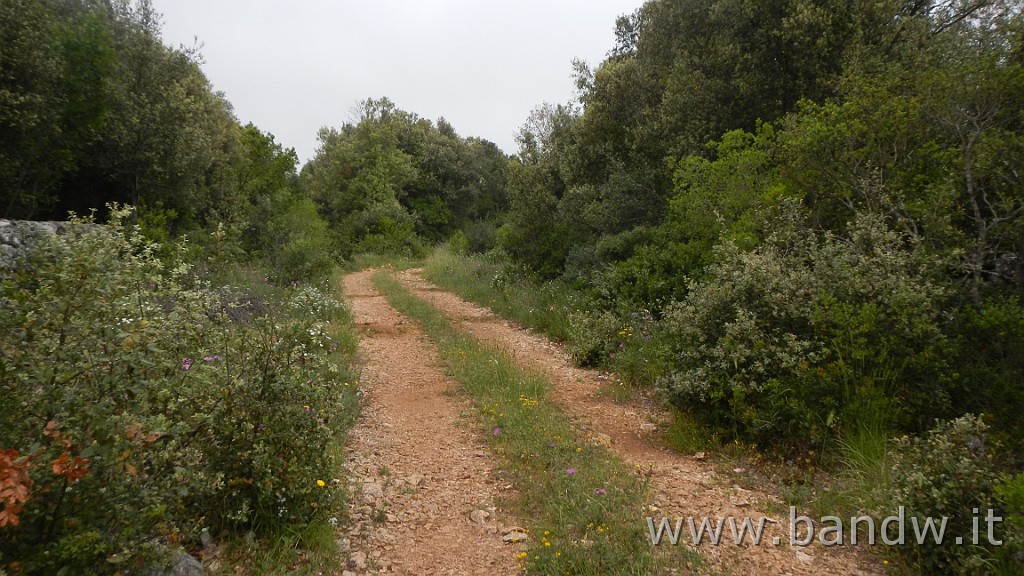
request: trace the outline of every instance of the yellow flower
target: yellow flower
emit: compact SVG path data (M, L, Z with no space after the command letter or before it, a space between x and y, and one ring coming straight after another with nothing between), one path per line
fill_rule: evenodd
M316 482L317 486L323 488L321 487L325 487L326 483L322 480L318 479Z

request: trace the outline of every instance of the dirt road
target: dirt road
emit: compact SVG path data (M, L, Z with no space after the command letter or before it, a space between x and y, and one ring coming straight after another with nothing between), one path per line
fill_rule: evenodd
M502 543L500 530L508 520L493 504L500 489L493 476L491 457L484 450L484 445L468 430L460 401L451 393L458 387L436 367L434 353L416 326L398 314L374 288L370 281L370 270L345 276L343 290L361 337L363 407L359 421L349 435L347 475L355 489L350 510L354 526L346 541L352 557L348 570L355 574L394 573L416 575L496 575L517 573L514 547Z
M350 568L354 573L393 572L411 574L517 574L514 547L500 543L502 533L517 522L492 504L502 488L494 482L492 462L481 440L469 432L464 415L475 413L451 393L457 386L436 367L434 353L416 326L393 310L370 283L371 270L346 276L343 289L362 337L364 408L349 445L349 475L363 491L354 498L353 513L356 525L348 539L355 559ZM818 545L789 546L789 516L765 514L767 509L783 509L775 495L741 488L737 479L743 470L721 472L704 459L667 450L658 434L670 417L651 400L617 402L601 392L611 376L573 366L565 352L558 346L424 281L415 269L397 275L407 289L445 313L480 340L510 352L521 365L544 372L551 379L553 397L573 419L578 428L605 443L641 473L650 475L650 516L710 518L769 519L767 534L761 546L726 544L700 547L713 570L739 575L883 574L880 560L862 550Z

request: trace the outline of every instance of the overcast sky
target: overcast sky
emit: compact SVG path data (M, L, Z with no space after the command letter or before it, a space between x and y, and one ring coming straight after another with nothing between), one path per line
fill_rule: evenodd
M432 120L445 117L462 136L476 136L491 140L508 153L516 152L514 135L532 109L543 102L564 103L573 98L572 59L580 58L595 66L613 46L615 17L632 12L644 2L635 0L154 0L155 9L163 14L163 39L169 46L192 45L196 36L203 46L204 71L216 89L225 93L241 123L251 122L297 152L302 163L314 156L317 145L316 134L322 126L338 127L352 119L352 108L361 100L386 96L402 109Z

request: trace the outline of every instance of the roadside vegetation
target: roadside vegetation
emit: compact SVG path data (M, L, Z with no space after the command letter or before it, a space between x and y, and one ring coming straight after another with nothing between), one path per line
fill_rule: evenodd
M343 517L345 486L337 479L343 438L359 410L355 379L349 368L356 341L329 278L277 287L238 268L232 279L203 276L183 260L168 269L130 220L131 210L112 206L110 223L100 226L86 220L73 221L74 232L39 237L32 252L3 275L0 320L0 423L3 544L0 567L9 574L120 573L161 562L177 547L202 551L211 567L230 563L235 552L256 544L268 551L241 561L262 563L264 574L337 561L333 526ZM213 553L219 545L228 545L224 554Z
M786 498L838 516L864 510L883 518L904 504L910 516L949 516L949 537L967 537L974 509L999 511L1001 544L909 546L897 552L901 570L926 574L1020 573L1024 556L1024 175L1024 13L1018 0L812 1L652 0L613 23L616 40L602 63L574 63L577 95L572 102L539 104L522 125L515 154L403 109L385 97L367 98L351 121L321 131L317 155L300 170L295 153L252 124L241 124L201 71L199 50L162 44L158 11L151 1L9 0L0 4L0 209L5 219L66 219L72 211L112 225L40 242L38 252L3 272L0 355L4 404L0 409L0 569L12 574L137 570L144 556L178 546L199 551L204 527L219 541L293 541L335 504L326 476L349 404L347 356L318 346L352 341L327 282L337 267L423 258L429 279L566 343L577 363L615 370L628 385L654 388L680 417L670 436L677 446L741 445L782 464L776 481ZM310 426L306 440L268 438L293 417Z

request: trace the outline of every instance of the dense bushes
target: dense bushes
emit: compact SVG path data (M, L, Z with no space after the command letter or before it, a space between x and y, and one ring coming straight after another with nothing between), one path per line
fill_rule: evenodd
M938 315L946 292L930 276L938 264L912 248L908 238L888 229L879 218L864 217L851 224L848 238L827 235L820 240L795 228L780 231L754 250L742 252L729 242L719 247L703 281L691 283L687 297L667 308L664 319L675 353L673 367L659 382L672 402L732 435L767 446L818 444L843 425L867 417L893 417L903 429L915 430L948 411L949 391L945 381L947 344Z
M877 518L895 515L902 506L910 523L914 517L922 528L928 518L936 522L946 519L942 542L931 539L919 542L912 538L910 529L899 549L924 574L996 572L999 562L1005 562L1004 573L1019 573L1019 560L1012 557L1020 550L1020 501L1013 510L1013 489L1019 490L1020 481L1000 481L997 472L995 448L988 439L988 427L976 416L968 415L938 426L920 437L901 437L894 441L891 474L893 485L884 487L879 499L881 509L873 511ZM1000 519L989 524L989 516Z
M26 574L105 573L137 569L169 545L195 543L203 527L216 534L232 529L272 532L284 526L307 523L333 511L340 491L330 481L337 464L329 448L354 412L355 389L337 353L336 324L345 313L332 296L313 287L293 288L276 298L270 290L257 299L231 288L214 290L196 280L185 263L166 271L136 230L120 228L129 212L117 209L111 226L90 226L70 235L44 238L22 267L4 277L0 318L0 437L0 492L4 497L0 531L5 542L3 562Z

